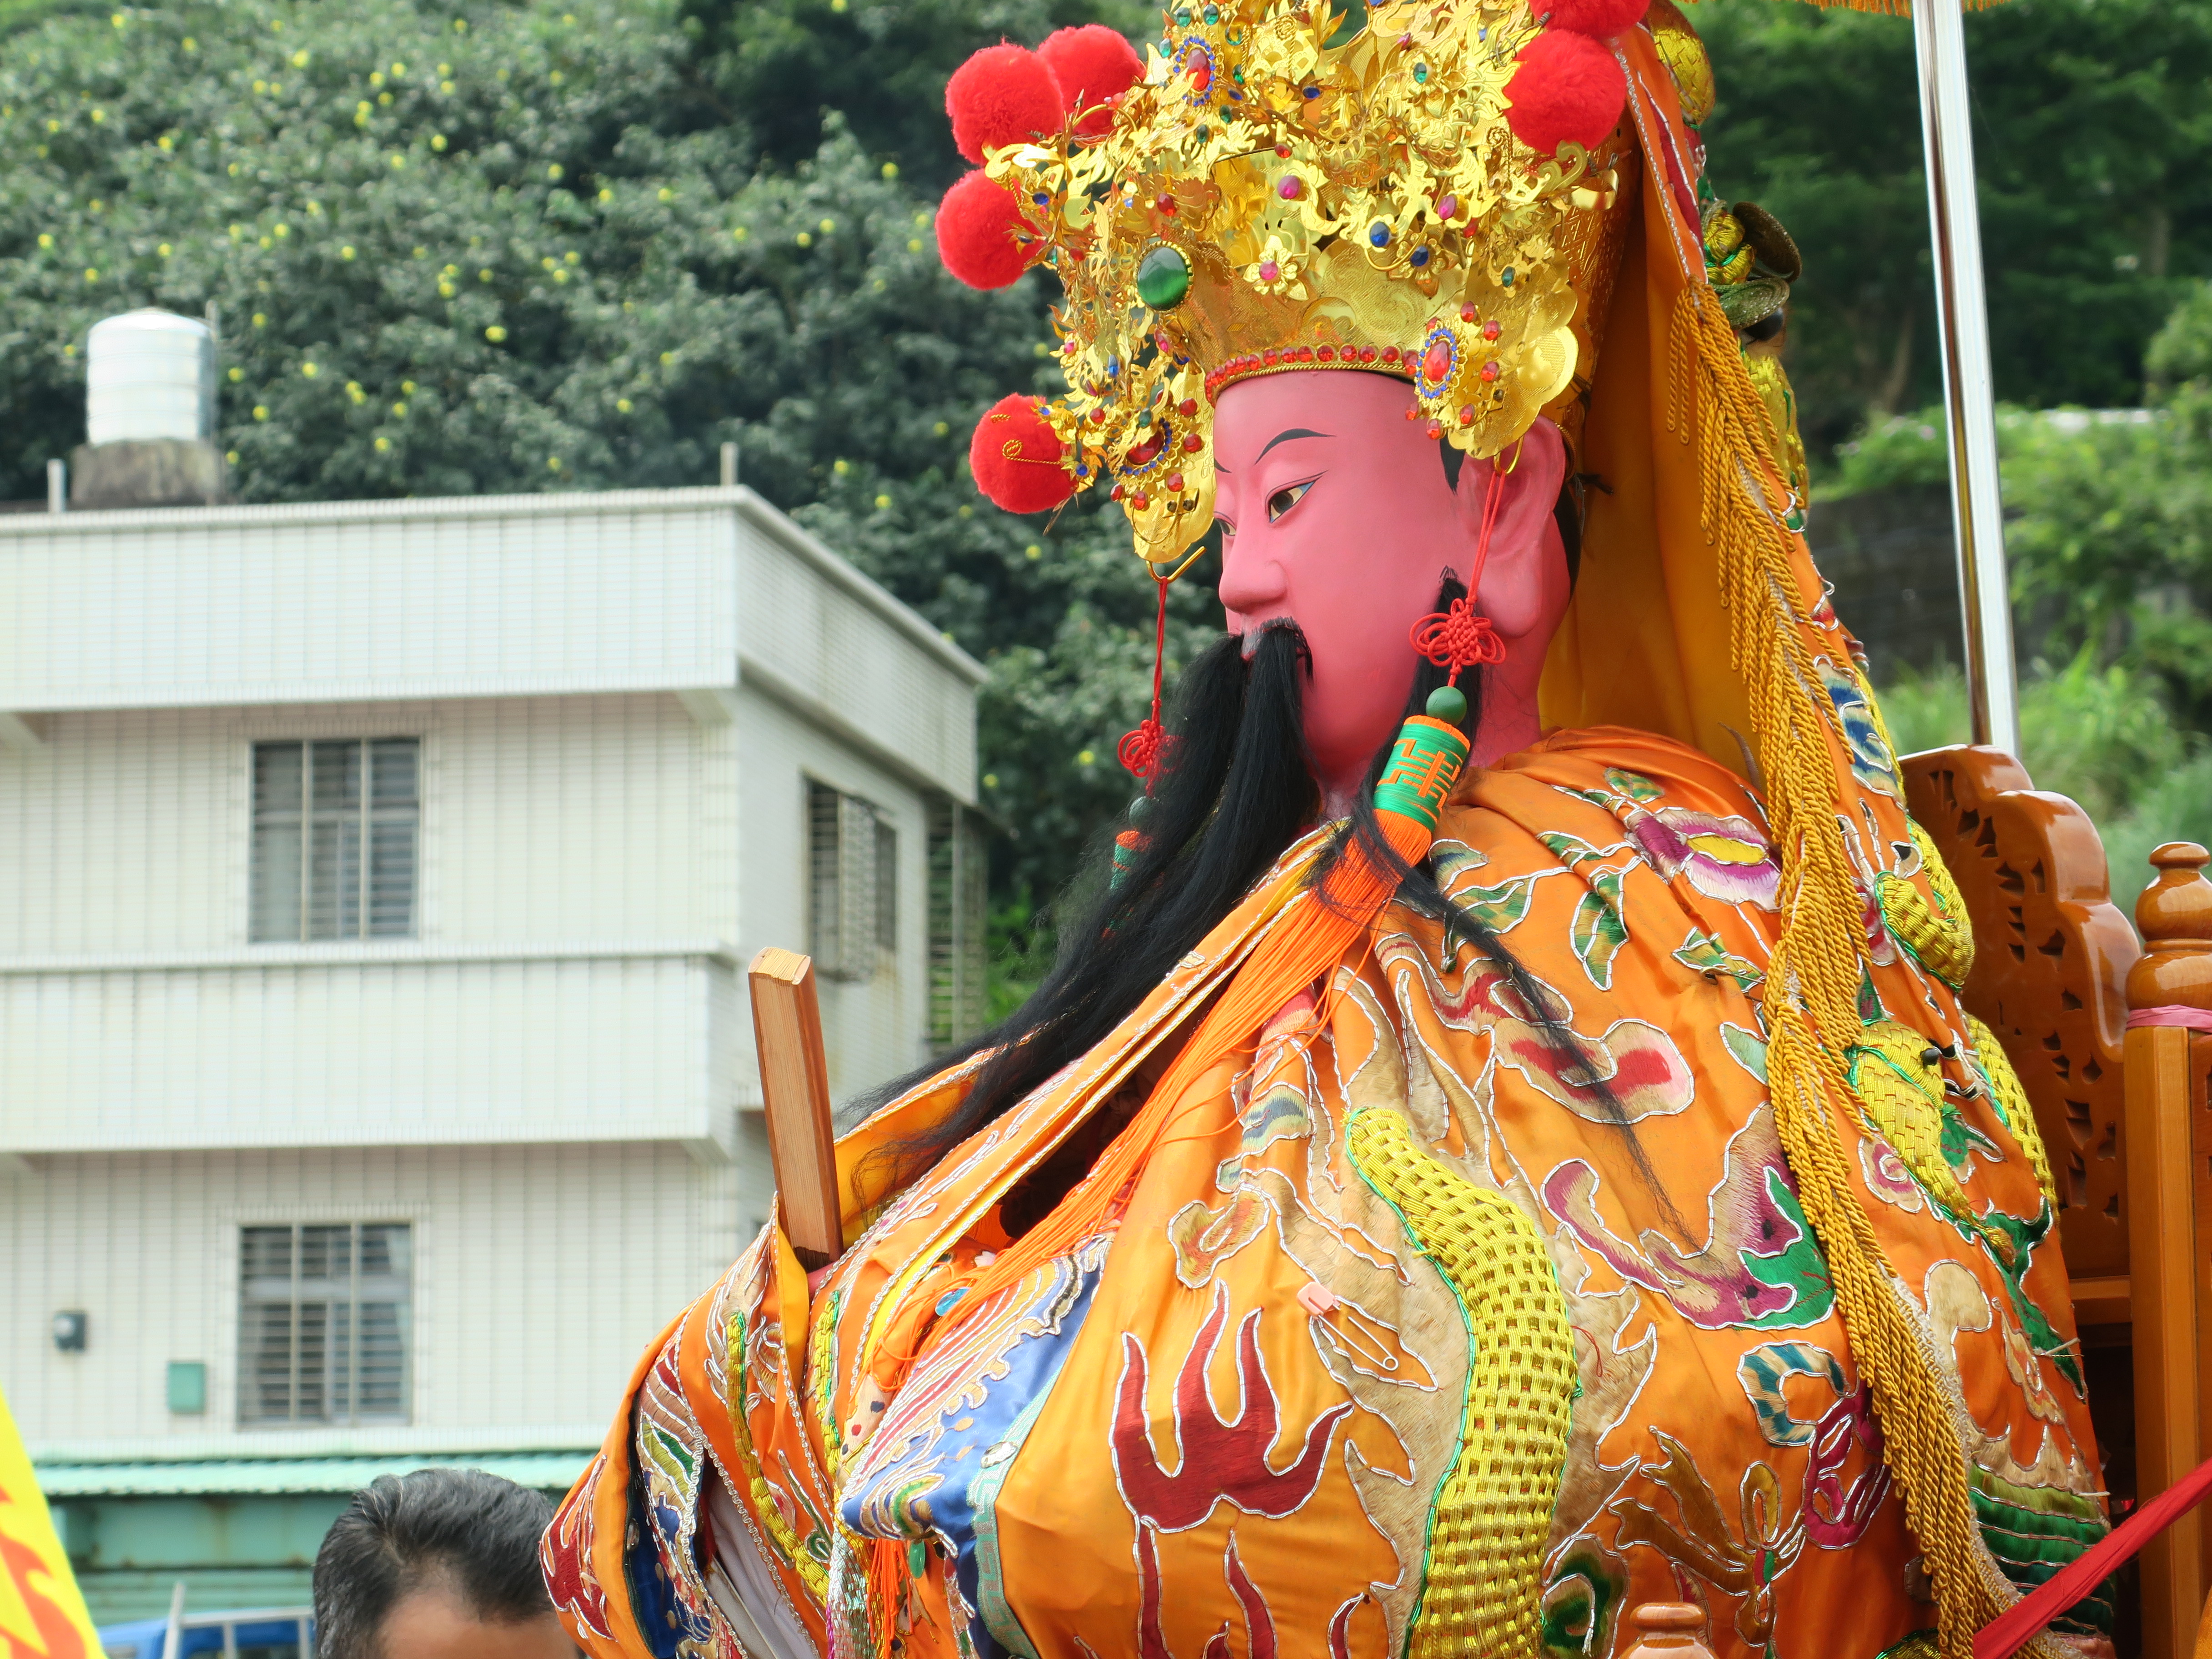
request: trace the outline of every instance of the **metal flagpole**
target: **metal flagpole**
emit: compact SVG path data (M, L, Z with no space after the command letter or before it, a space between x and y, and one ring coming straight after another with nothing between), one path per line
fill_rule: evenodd
M1913 0L1912 11L1917 61L1960 586L1972 740L2019 756L2016 687L2007 564L2003 540L1993 389L1976 198L1961 0Z

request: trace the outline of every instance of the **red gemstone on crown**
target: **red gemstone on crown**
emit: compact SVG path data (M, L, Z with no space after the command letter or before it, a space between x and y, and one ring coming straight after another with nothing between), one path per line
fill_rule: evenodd
M1449 375L1452 366L1452 353L1447 342L1440 338L1430 345L1421 362L1421 375L1427 382L1441 384Z

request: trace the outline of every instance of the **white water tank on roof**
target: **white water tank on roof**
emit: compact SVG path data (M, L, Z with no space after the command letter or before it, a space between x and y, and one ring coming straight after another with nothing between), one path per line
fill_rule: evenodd
M216 374L215 338L207 323L159 309L144 308L104 319L92 326L88 343L88 442L94 447L113 442L169 440L208 442L214 434Z

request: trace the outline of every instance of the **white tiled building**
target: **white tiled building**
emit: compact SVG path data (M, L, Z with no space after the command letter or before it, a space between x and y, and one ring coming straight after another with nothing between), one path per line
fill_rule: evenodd
M562 1485L603 1433L634 1361L664 1322L717 1274L765 1211L768 1183L742 966L764 944L811 949L819 963L834 1093L849 1097L972 1029L981 1006L981 842L973 811L975 663L748 490L723 489L0 517L0 1384L31 1447L100 1617L160 1610L180 1576L199 1607L296 1598L313 1540L365 1469L446 1454Z

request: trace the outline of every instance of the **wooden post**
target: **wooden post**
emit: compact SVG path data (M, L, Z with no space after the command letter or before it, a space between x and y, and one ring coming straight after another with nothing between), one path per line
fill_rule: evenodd
M2206 1173L2212 1130L2206 1123L2203 1079L2211 1036L2181 1024L2131 1024L2125 1039L2124 1154L2136 1392L2138 1500L2162 1492L2198 1465L2206 1439L2208 1370L2204 1354L2209 1285L2197 1201L2212 1190ZM2212 854L2191 842L2162 845L2150 857L2160 875L2138 899L2136 917L2148 950L2127 975L2127 999L2133 1013L2162 1007L2212 1011L2212 886L2201 873ZM2143 1650L2148 1659L2177 1659L2191 1650L2205 1598L2206 1566L2200 1514L2192 1510L2143 1550Z
M817 1000L811 957L770 946L758 952L748 969L756 1040L771 1157L785 1233L801 1264L811 1273L834 1260L843 1251L841 1200L834 1154L834 1133Z

